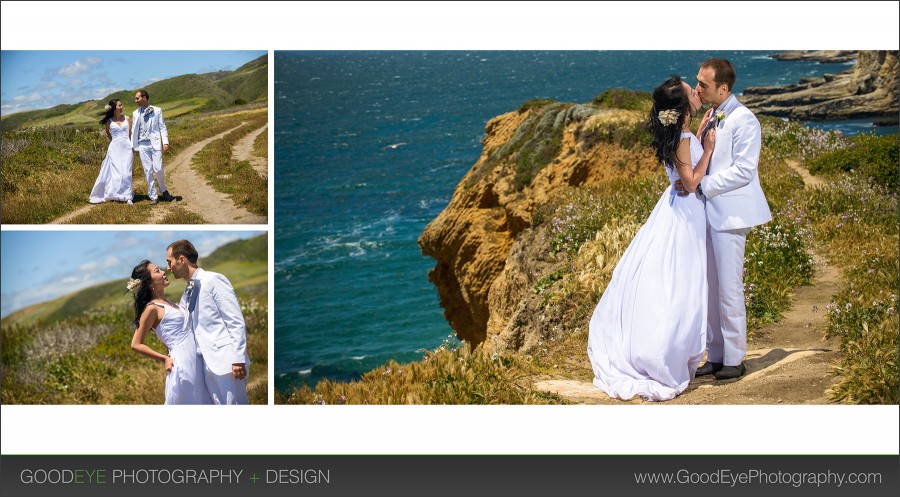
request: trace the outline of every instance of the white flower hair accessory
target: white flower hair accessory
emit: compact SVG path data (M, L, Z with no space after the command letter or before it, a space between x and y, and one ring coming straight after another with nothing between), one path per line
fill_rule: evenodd
M661 124L665 126L676 124L678 119L679 113L676 109L670 109L659 112L658 117Z
M130 292L134 293L140 288L141 284L141 280L140 279L132 278L134 279L130 279L126 285L126 287Z
M104 111L107 111L111 110L112 107L108 104L104 107Z

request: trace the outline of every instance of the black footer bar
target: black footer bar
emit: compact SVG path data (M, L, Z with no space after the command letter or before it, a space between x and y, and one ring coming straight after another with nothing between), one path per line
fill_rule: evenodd
M593 455L264 455L0 455L0 480L3 496L128 496L271 496L513 496L517 497L540 496L661 495L669 497L726 494L730 497L767 495L814 496L896 496L900 487L900 456L804 455L797 456Z

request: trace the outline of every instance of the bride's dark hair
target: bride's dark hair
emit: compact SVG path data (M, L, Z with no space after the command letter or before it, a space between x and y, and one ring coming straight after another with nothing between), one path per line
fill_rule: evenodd
M134 304L135 316L132 325L136 330L139 325L141 315L148 304L152 299L151 291L149 287L151 280L150 270L148 270L149 260L144 260L136 266L135 265L130 278L140 280L140 285L138 289L133 292L135 300Z
M115 113L116 106L121 101L118 99L113 99L108 102L107 109L106 108L102 114L103 118L99 121L101 125L105 125L109 121L111 120Z
M649 119L647 124L651 135L651 144L658 159L668 167L674 167L676 160L676 150L681 137L684 120L691 115L691 107L688 95L685 93L682 79L678 76L673 75L653 91L652 98L653 105L650 111ZM675 110L678 118L674 124L664 125L660 120L659 113L668 110Z

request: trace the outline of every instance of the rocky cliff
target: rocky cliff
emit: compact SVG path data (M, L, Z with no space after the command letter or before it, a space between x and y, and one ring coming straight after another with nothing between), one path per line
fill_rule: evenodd
M447 208L426 227L419 240L423 253L436 259L437 263L428 276L437 287L446 318L462 340L478 344L506 329L523 295L530 291L536 277L556 261L529 251L527 243L511 254L514 242L531 224L536 207L548 201L554 193L568 186L596 184L604 180L625 175L642 176L657 170L656 161L648 147L641 144L642 123L649 107L647 96L625 91L603 94L594 103L581 105L544 101L529 102L516 111L496 117L487 123L481 157L460 182ZM610 96L631 99L627 109L605 108ZM503 273L508 264L516 264L517 270Z
M820 78L805 78L796 84L780 87L753 87L745 89L741 101L756 113L802 120L827 120L881 117L889 116L895 123L900 109L900 92L897 87L900 70L898 63L898 51L858 51L855 67L838 74L828 74ZM805 57L820 60L828 54L816 52ZM802 53L787 56L781 60L797 60L804 57ZM846 57L848 54L830 54L830 56Z

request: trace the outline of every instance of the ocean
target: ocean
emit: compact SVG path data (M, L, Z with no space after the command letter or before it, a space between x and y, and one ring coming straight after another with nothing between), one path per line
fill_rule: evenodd
M351 380L391 359L402 362L420 359L423 351L455 339L439 305L437 291L426 277L435 261L422 255L416 242L424 227L444 209L460 179L479 158L486 121L537 97L584 104L609 87L650 90L674 73L694 83L698 62L713 56L730 59L738 76L735 93L748 86L795 84L800 78L844 71L853 64L821 64L813 62L778 62L768 57L770 52L628 51L399 51L275 52L275 312L275 386L281 391L322 379ZM852 134L873 129L869 120L815 124ZM897 132L896 126L878 131Z

